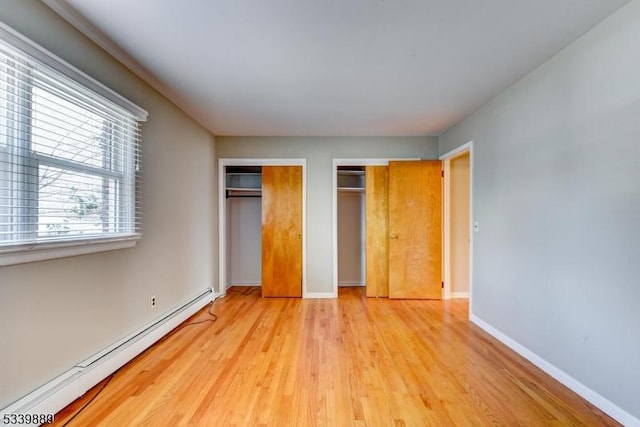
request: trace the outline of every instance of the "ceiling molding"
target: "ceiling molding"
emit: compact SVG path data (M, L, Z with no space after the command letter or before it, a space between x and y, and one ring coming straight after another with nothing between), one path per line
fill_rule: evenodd
M83 17L71 6L63 0L42 0L42 2L64 19L75 28L99 46L118 61L135 74L174 103L178 99L175 93L160 81L144 67L123 50L101 31Z

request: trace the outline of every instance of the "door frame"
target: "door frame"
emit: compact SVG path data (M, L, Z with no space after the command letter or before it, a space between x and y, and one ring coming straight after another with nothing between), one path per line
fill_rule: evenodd
M227 223L226 216L225 167L230 166L302 166L302 298L305 298L307 293L306 268L306 162L306 158L289 158L285 159L275 158L218 158L218 215L219 219L218 236L218 294L222 295L226 295L227 284L225 279L226 277L226 262L227 258L226 249L226 229Z
M412 157L406 158L333 158L332 177L332 194L333 198L332 221L332 238L333 242L332 246L333 256L333 288L332 293L334 298L338 296L338 208L337 174L338 166L388 166L390 161L412 161L421 160L420 158ZM366 287L366 273L364 279ZM366 262L366 254L363 262Z
M443 299L451 299L451 259L450 255L451 243L451 229L450 218L451 202L450 198L451 184L451 160L468 153L470 157L469 162L469 234L470 238L469 259L469 315L471 315L473 299L473 242L474 238L473 223L473 164L474 160L473 151L473 140L466 143L440 156L443 163L444 172L443 203L443 272L444 286Z

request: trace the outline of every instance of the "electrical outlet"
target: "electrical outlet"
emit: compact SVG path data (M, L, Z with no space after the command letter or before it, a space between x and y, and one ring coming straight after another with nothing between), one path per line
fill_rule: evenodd
M151 307L155 307L156 305L156 297L154 294L151 298Z

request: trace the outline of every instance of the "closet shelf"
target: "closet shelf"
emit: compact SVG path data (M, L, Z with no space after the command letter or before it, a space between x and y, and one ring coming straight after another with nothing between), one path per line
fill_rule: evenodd
M231 176L261 176L261 172L226 172L226 175Z

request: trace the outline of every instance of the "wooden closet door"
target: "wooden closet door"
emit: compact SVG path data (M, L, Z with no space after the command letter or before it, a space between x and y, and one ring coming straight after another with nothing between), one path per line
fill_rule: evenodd
M389 297L389 278L388 225L388 166L365 166L365 195L366 251L366 297Z
M440 161L401 161L389 163L389 298L442 299L442 167Z
M262 166L262 297L302 297L302 166Z

